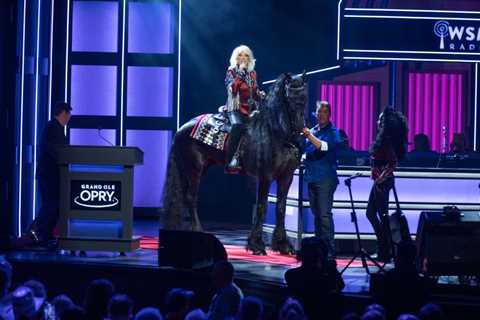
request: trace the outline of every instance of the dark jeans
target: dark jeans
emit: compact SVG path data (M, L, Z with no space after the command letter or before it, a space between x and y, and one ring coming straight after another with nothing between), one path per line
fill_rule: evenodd
M53 231L58 221L59 215L59 194L58 177L44 178L38 178L38 186L40 195L41 205L37 216L33 222L31 228L37 235L41 242L51 239L53 236Z
M328 248L328 258L331 259L335 258L336 254L334 236L335 234L333 217L332 213L333 197L338 184L338 180L335 176L330 178L325 178L320 182L308 183L310 208L314 216L315 235L320 238L326 241Z
M367 217L373 228L378 241L378 252L379 256L387 257L391 257L391 233L389 225L388 207L389 201L389 193L394 184L394 178L391 177L379 184L373 184L368 201L366 213Z

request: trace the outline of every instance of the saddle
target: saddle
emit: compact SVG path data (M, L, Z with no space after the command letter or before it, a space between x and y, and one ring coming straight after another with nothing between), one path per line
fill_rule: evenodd
M190 134L192 138L201 142L205 144L213 147L219 150L226 150L226 143L231 129L231 125L229 120L226 114L225 106L221 106L218 110L219 112L215 114L205 114L195 118L195 124Z

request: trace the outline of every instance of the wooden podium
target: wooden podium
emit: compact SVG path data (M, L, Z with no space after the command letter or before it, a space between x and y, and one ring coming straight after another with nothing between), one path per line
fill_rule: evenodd
M127 252L139 249L139 239L132 236L133 223L133 183L134 165L143 164L143 151L136 147L70 146L66 146L59 149L58 163L60 175L60 185L59 249L86 251L106 251Z

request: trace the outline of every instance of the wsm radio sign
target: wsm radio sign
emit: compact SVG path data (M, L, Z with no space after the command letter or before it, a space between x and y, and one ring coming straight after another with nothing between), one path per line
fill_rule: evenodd
M448 21L444 20L439 20L434 25L433 31L436 36L440 38L439 47L441 50L460 51L475 51L480 50L480 26L452 24Z
M120 210L121 194L121 184L117 181L71 181L71 208L79 210Z

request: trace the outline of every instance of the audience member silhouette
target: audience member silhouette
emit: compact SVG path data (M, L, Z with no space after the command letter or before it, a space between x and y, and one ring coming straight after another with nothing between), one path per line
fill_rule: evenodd
M109 320L130 320L133 315L133 301L127 295L121 294L115 294L111 299L109 303L108 312L109 316Z
M258 298L253 296L247 296L241 301L240 308L237 320L259 320L263 319L263 305L262 301Z
M388 318L396 316L402 312L413 313L417 312L421 306L425 304L429 295L429 285L428 280L419 274L416 268L415 262L416 256L416 248L414 244L410 242L401 242L397 248L397 255L395 258L395 267L384 274L378 275L379 279L377 288L371 288L372 293L377 300L386 307L388 314Z
M113 295L115 291L114 287L111 281L104 279L98 279L91 282L88 287L85 298L85 307L86 317L90 320L103 320L107 317L108 313L108 307L110 300Z
M329 317L338 317L340 298L339 292L345 287L342 277L336 268L336 261L327 261L327 245L323 240L317 237L310 237L302 239L301 248L296 258L301 262L301 266L288 270L285 274L285 278L290 294L302 303L309 318L315 319L323 315Z
M425 305L420 309L419 316L420 320L446 320L447 318L445 314L441 308L438 305L430 303Z
M286 299L279 312L278 320L306 320L307 318L304 311L303 307L299 301L291 297Z
M142 309L135 315L134 320L163 320L163 318L161 312L156 308L151 307L147 307Z
M208 320L217 320L234 319L238 312L243 295L242 291L233 283L234 273L234 269L232 264L227 261L219 261L214 266L212 274L213 282L216 292L216 293L212 300L207 316Z

